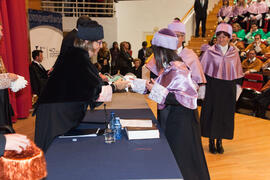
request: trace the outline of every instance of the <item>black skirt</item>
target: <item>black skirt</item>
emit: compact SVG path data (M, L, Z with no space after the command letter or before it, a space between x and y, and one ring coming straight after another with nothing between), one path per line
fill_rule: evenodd
M10 103L9 98L8 89L4 89L0 90L0 126L5 126L7 125L11 127L12 129L12 119L11 119L14 114L12 107Z
M161 126L164 127L165 122L165 134L172 151L182 174L185 180L210 180L207 164L205 158L204 153L201 142L200 125L196 118L196 110L192 110L182 106L183 105L168 105L165 109L160 111L160 116Z
M84 117L86 112L88 103L84 102L71 102L67 103L57 103L41 104L37 107L36 112L35 135L35 142L45 153L55 137L63 134L69 131L69 130L78 126L81 121Z
M201 132L203 137L207 137L216 139L217 138L233 139L234 131L234 117L236 102L236 80L231 81L218 79L210 77L206 75L207 82L206 87L205 98L203 102L200 121L201 125Z

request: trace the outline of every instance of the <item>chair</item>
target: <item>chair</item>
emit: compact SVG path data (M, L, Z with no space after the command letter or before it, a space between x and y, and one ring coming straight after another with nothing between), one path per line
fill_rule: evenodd
M263 76L262 74L254 73L249 73L244 76L244 80L242 86L243 89L250 89L261 92L260 91L263 86L264 81L263 80Z
M261 94L260 90L262 89L263 85L263 75L261 74L253 73L249 73L251 74L247 74L244 76L244 80L242 86L243 90L241 94L237 103L237 108L235 109L239 109L241 107L253 110L255 105L254 102L254 98L260 94Z

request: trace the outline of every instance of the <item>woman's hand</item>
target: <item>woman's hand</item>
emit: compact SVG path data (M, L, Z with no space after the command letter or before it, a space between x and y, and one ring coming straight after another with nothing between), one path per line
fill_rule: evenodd
M12 73L8 73L8 77L12 82L17 80L18 78L18 76L17 75Z
M146 88L150 91L151 91L153 86L154 86L155 80L154 80L151 78L150 82L146 82Z

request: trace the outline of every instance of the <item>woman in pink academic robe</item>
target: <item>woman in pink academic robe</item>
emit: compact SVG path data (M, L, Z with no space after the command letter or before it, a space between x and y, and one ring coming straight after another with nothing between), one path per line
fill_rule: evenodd
M219 10L218 15L217 13L218 23L226 23L230 24L233 17L233 10L232 6L229 6L229 0L223 0L223 5Z
M205 98L202 106L200 122L201 124L201 132L203 137L209 137L209 148L210 152L214 154L218 153L222 154L224 151L222 144L222 139L233 139L234 127L234 117L236 102L236 85L241 83L241 79L243 75L240 58L237 50L233 46L229 46L229 42L232 35L232 27L228 24L222 23L218 25L216 32L217 38L217 44L208 48L205 52L201 60L202 65L206 76L207 82L206 87Z
M177 48L178 40L174 32L165 28L156 33L152 41L154 57L155 57L155 61L151 61L148 65L158 76L156 80L146 84L147 89L150 91L149 98L157 102L159 111L168 110L167 116L160 119L161 125L178 165L185 180L206 180L210 179L208 170L201 142L200 133L200 126L195 113L197 106L197 84L191 79L191 73L185 64L175 51Z

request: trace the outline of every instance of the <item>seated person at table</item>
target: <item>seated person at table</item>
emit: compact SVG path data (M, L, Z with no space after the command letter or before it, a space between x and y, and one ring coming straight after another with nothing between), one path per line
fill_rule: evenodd
M55 137L64 134L73 128L76 128L84 117L89 104L92 109L101 104L99 102L109 101L114 90L121 90L127 87L128 82L124 81L120 81L110 85L104 86L102 80L96 67L92 64L91 59L92 57L97 55L102 45L102 40L104 36L103 31L103 27L96 22L90 20L83 26L79 26L77 36L74 42L74 47L70 48L61 58L59 62L55 66L41 95L38 100L35 110L36 115L35 134L35 141L36 145L46 152L49 146L53 141Z
M245 37L246 39L248 44L252 43L254 40L254 38L256 34L260 34L262 39L266 38L265 37L265 34L263 30L262 29L258 29L258 27L256 23L255 22L251 24L250 32L247 33Z
M135 58L137 59L134 59L134 65L136 66L133 67L131 72L135 75L136 75L137 78L142 78L142 71L141 60L139 58Z
M241 28L241 26L237 23L235 23L232 25L233 29L233 33L235 33L237 35L238 39L243 41L245 39L246 33L245 35L245 30Z
M242 63L242 67L245 74L251 73L258 72L260 71L263 63L262 62L260 59L256 58L256 53L254 49L253 49L251 50L250 50L248 54L248 58L243 61Z
M264 118L266 119L265 115L266 111L267 110L270 103L270 79L264 86L261 90L262 93L259 96L255 97L254 102L255 100L255 116L257 117Z
M252 49L254 49L255 50L257 55L259 56L263 56L265 53L266 49L266 45L262 42L261 37L261 35L260 34L256 34L254 37L255 41L250 44L249 44L245 50L247 52L248 52Z

